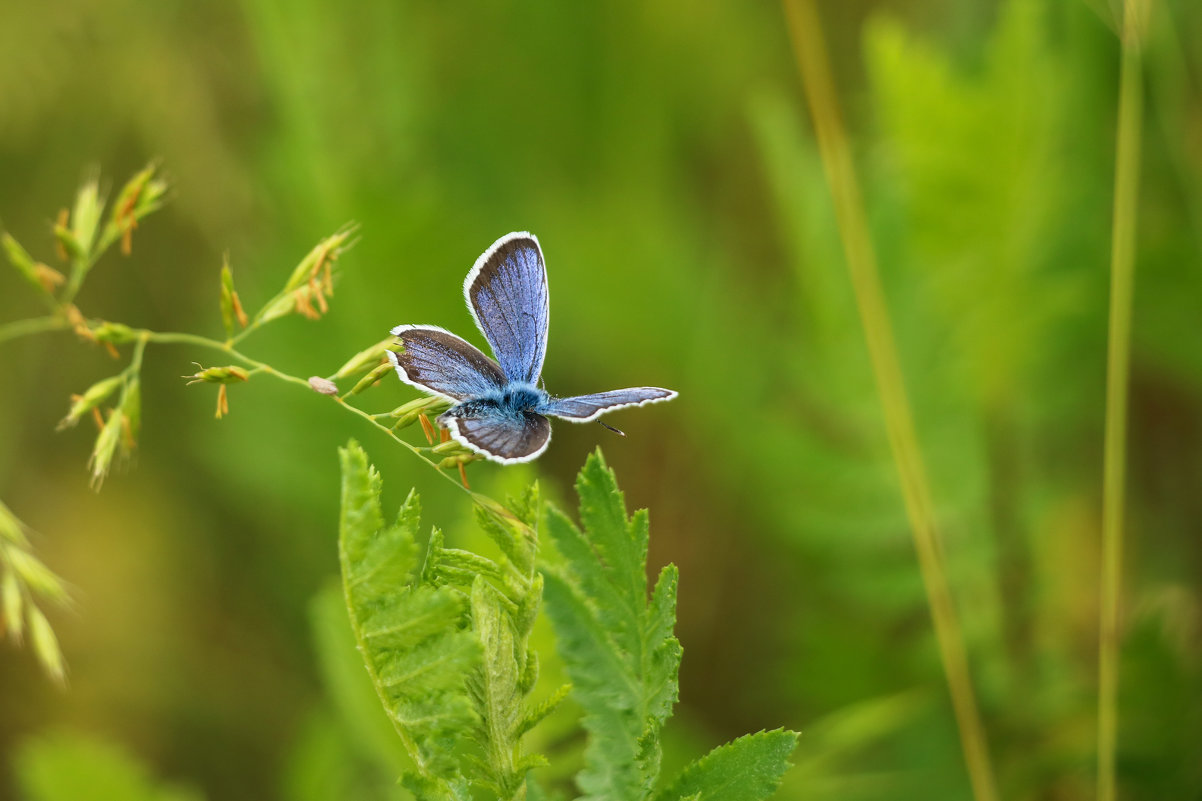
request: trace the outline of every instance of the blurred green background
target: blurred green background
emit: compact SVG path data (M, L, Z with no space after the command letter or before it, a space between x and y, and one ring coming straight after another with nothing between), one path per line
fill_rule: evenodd
M780 7L768 2L481 3L78 0L0 4L0 221L38 257L51 262L50 222L94 169L112 186L155 157L174 185L171 205L138 228L131 258L110 255L92 274L78 302L88 316L221 337L217 272L227 251L244 303L257 309L316 241L353 219L363 238L345 257L331 311L321 322L284 318L243 349L296 375L325 375L399 323L436 323L482 344L463 305L460 282L480 251L509 230L535 231L546 253L553 303L545 382L558 395L649 383L681 391L675 403L613 415L626 440L595 426L556 425L553 447L532 467L469 466L474 486L497 495L534 477L563 504L586 453L601 443L632 506L652 509L652 565L680 565L681 698L669 742L688 755L746 732L784 725L804 732L781 799L968 799L966 774L846 270ZM1081 799L1093 797L1102 426L1118 61L1115 13L1105 0L856 2L820 5L935 497L952 580L1004 799ZM103 351L59 333L0 344L0 497L37 532L38 554L72 585L73 609L51 613L71 667L67 692L44 680L27 650L0 650L0 797L17 797L18 755L49 732L78 731L134 754L152 772L217 799L303 799L317 731L334 723L310 633L310 600L336 575L337 446L357 436L385 475L388 505L417 485L430 523L470 537L465 499L408 455L321 397L263 379L230 388L231 416L213 420L215 390L178 379L213 356L184 346L149 348L143 372L144 427L136 462L92 493L84 467L93 434L85 427L54 433L71 394L120 369ZM1143 157L1133 348L1119 768L1125 799L1202 799L1202 47L1202 4L1159 0L1147 28ZM14 271L0 269L0 323L43 313ZM391 379L362 398L367 409L386 411L415 393Z

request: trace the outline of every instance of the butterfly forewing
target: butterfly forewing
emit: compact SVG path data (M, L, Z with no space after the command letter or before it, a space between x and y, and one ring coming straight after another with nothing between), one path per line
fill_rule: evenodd
M465 280L464 291L469 307L480 329L488 341L505 377L514 382L537 383L545 356L549 318L549 298L544 260L537 240L531 233L510 233L495 242L477 261Z
M575 422L586 422L594 420L602 414L620 408L670 400L678 394L674 391L652 387L640 387L615 390L599 393L551 400L538 410L544 414L555 416Z
M402 325L392 329L392 334L399 338L404 349L400 353L389 352L389 357L402 380L411 385L459 401L497 391L507 383L497 364L469 343L443 329L431 326L412 326Z
M529 413L517 416L492 415L475 418L463 418L446 415L439 418L439 422L448 427L454 439L494 461L507 464L529 461L540 455L549 444L551 432L549 419L540 415Z

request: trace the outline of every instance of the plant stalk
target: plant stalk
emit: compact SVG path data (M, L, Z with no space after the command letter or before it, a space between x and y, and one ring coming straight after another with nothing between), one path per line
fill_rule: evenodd
M811 112L817 143L833 200L840 234L881 402L887 434L899 477L941 658L958 727L967 770L976 801L997 801L998 795L986 738L971 680L963 636L955 611L938 539L930 490L900 367L874 251L853 166L848 140L842 125L819 19L812 0L782 0L803 86Z
M1099 636L1098 751L1097 797L1101 801L1112 801L1116 798L1117 698L1119 680L1120 610L1125 494L1125 474L1131 322L1133 297L1142 116L1141 37L1148 4L1142 0L1127 0L1124 9L1116 153L1116 173L1113 215L1103 480L1102 538Z
M71 327L64 317L56 316L44 316L40 317L18 320L0 325L0 343L25 336L57 330L64 330Z

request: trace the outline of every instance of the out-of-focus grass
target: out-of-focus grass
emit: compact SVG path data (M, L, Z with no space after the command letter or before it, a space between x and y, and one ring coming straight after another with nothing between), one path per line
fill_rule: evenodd
M471 8L407 4L63 2L48 6L16 1L0 7L0 216L48 261L48 223L92 164L120 176L158 155L176 186L171 207L139 229L133 257L98 266L79 299L90 313L139 325L220 335L218 270L227 249L244 303L257 307L316 238L352 218L362 226L326 319L281 321L259 344L261 357L298 375L326 374L399 322L434 323L474 339L459 287L475 256L500 233L528 228L544 242L553 297L546 383L557 394L652 382L682 391L679 401L615 419L629 437L613 443L599 426L561 426L536 469L550 495L559 493L599 439L634 506L651 508L653 563L679 563L683 753L765 726L821 730L798 748L803 768L781 797L960 799L968 790L951 712L938 692L940 672L853 301L778 8L769 4L477 4ZM1096 4L822 4L823 14L946 550L949 571L1004 798L1089 798L1093 792L1101 442L1118 39ZM72 671L68 695L48 689L24 653L5 651L0 671L0 753L54 723L99 731L217 798L263 798L296 784L315 723L330 720L309 641L309 601L335 569L336 446L356 434L396 489L418 483L428 509L463 503L393 448L289 387L240 385L228 419L212 421L212 395L182 387L193 353L148 349L143 372L143 435L135 469L87 490L85 437L52 432L72 392L114 372L107 356L57 334L0 346L0 497L35 530L39 555L74 586L79 611L56 621ZM1147 105L1132 341L1125 639L1120 697L1119 784L1136 796L1189 797L1200 792L1198 481L1202 480L1202 351L1196 345L1202 294L1202 159L1197 150L1202 9L1183 0L1167 0L1154 8L1145 49ZM40 313L14 274L0 272L0 321ZM368 393L383 410L412 396L395 381ZM487 465L471 468L482 489L520 478ZM13 768L0 763L0 796ZM864 725L834 725L859 711Z

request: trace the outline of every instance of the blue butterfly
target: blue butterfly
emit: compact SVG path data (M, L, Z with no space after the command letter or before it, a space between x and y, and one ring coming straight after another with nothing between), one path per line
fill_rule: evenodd
M402 381L455 404L437 419L459 443L493 461L508 465L533 460L544 452L551 440L550 415L574 422L588 422L613 409L669 400L677 396L677 392L649 386L557 399L538 386L545 356L549 318L549 295L544 261L537 237L525 232L515 232L499 238L476 262L465 279L464 294L471 314L498 359L494 362L474 346L446 330L435 326L399 325L390 332L400 339L404 351L388 354Z

